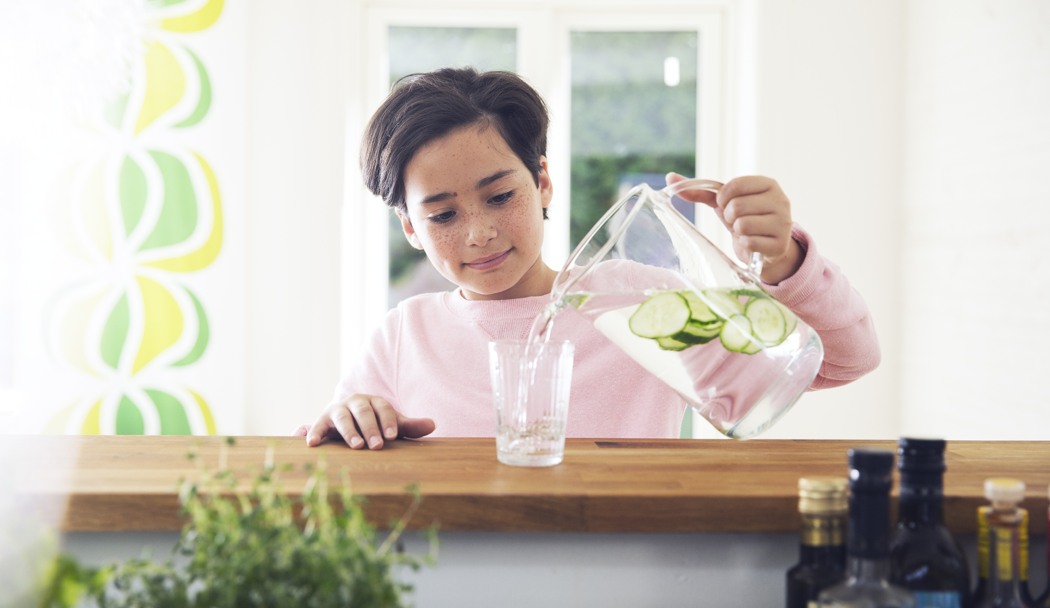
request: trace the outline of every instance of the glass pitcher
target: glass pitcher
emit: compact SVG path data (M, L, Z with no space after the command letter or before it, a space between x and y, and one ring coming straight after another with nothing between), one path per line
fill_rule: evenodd
M749 268L726 255L672 206L672 195L691 189L717 190L719 183L705 180L686 180L656 191L645 184L635 186L602 217L573 252L554 282L550 316L567 307L574 307L617 347L676 391L707 421L727 437L743 439L758 435L788 411L815 378L823 359L823 349L817 333L762 289L760 280L761 256L753 254Z

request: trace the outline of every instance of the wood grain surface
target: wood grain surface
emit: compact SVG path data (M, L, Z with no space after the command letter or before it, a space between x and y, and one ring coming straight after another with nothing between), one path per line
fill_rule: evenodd
M24 457L15 463L15 498L57 510L61 528L70 531L121 531L178 530L182 524L177 495L179 482L199 475L198 466L217 467L222 463L248 476L268 459L294 467L281 478L288 493L299 494L307 474L302 467L323 460L332 478L348 473L353 491L364 499L367 515L380 527L402 516L411 501L407 488L417 483L422 501L409 526L418 529L437 523L440 530L603 532L785 532L798 530L797 481L801 475L847 475L847 450L853 446L895 450L895 441L733 440L568 440L563 464L548 468L518 468L497 463L494 439L429 439L391 442L381 451L353 450L335 443L307 449L302 439L286 437L238 437L231 448L219 437L23 436L7 437ZM955 533L973 532L976 507L984 504L983 483L987 477L1015 477L1027 482L1032 534L1046 531L1047 489L1050 484L1050 442L991 442L957 441L948 443L945 506L946 522ZM198 454L197 462L187 459L191 450Z

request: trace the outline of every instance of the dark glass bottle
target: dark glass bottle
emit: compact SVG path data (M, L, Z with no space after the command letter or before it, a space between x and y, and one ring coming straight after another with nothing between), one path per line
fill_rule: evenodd
M1047 586L1040 598L1038 605L1043 608L1050 608L1050 507L1048 507L1047 514L1047 540L1046 545L1047 559L1046 566L1047 574L1046 578ZM1048 487L1048 499L1050 499L1050 487Z
M1002 478L986 479L985 494L991 504L980 508L985 522L979 521L979 549L983 578L976 601L977 608L1030 608L1035 606L1027 590L1027 571L1028 565L1027 510L1019 506L1024 497L1024 484L1021 480Z
M912 608L916 605L910 592L889 582L890 495L894 456L892 452L872 449L853 449L849 451L850 471L850 489L847 534L847 577L844 581L825 590L819 595L818 606L825 608Z
M799 480L799 510L802 521L799 550L799 561L786 572L786 608L810 608L815 605L820 591L845 579L846 545L847 479L835 477L804 477Z
M944 456L946 441L938 439L901 438L898 443L898 468L900 476L898 521L890 543L891 569L890 581L909 590L914 594L917 607L952 608L967 608L971 605L969 568L963 550L943 522L943 475L946 468Z

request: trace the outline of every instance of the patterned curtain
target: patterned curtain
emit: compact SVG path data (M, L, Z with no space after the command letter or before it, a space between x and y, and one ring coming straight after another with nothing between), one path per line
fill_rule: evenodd
M213 113L213 96L221 91L209 72L209 55L197 48L223 15L224 0L129 0L122 2L76 3L75 10L90 11L98 37L112 30L131 38L121 90L104 102L80 108L68 137L69 148L48 189L44 227L56 250L38 262L34 276L21 278L20 288L44 284L41 311L22 315L40 322L21 331L22 351L33 351L33 341L40 340L43 357L26 356L32 363L21 375L16 364L15 383L30 387L22 407L31 409L36 430L60 433L99 434L209 434L238 431L219 424L211 394L222 372L204 365L214 349L215 306L229 295L217 290L216 267L223 260L226 231L222 181L211 163L205 142L215 138L208 125ZM51 266L63 269L53 277L42 276Z

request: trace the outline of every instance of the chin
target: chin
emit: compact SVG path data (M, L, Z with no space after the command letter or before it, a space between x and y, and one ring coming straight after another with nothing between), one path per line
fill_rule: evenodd
M493 299L501 298L506 294L514 289L516 285L502 286L504 285L480 284L469 284L463 283L461 288L482 298Z

